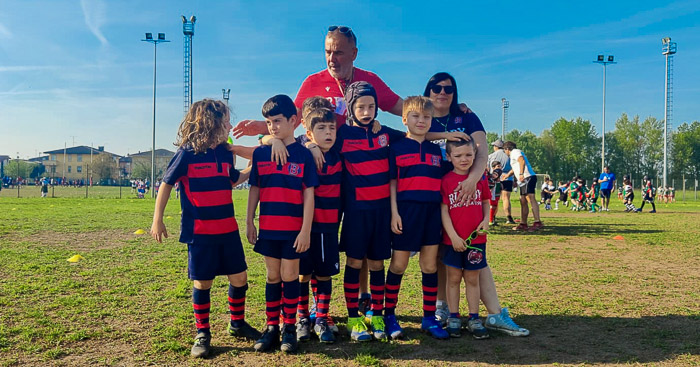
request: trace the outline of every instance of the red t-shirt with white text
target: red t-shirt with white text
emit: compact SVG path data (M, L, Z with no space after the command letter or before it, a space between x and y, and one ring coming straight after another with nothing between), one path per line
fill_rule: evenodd
M347 113L347 107L344 98L344 92L347 87L345 81L337 80L331 76L327 69L308 76L303 82L294 101L297 108L301 109L304 101L309 97L320 96L329 100L333 106L335 110L338 126L345 124ZM377 103L379 108L384 111L390 111L396 104L400 97L389 88L380 77L371 72L357 68L355 67L352 82L359 81L365 81L371 84L375 89L377 93Z
M448 206L449 214L453 225L457 233L461 238L465 239L475 231L483 219L483 205L488 205L490 193L488 186L488 182L485 176L478 182L474 196L462 204L457 200L458 192L455 192L455 188L463 181L467 179L469 175L460 175L452 171L442 177L441 190L442 202ZM487 238L486 234L481 234L471 242L474 244L481 244L486 243ZM443 230L443 243L447 245L452 245L447 233Z

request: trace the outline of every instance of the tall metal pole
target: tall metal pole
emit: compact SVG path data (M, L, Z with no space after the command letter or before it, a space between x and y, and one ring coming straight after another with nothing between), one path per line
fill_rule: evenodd
M502 98L502 129L501 140L505 140L506 127L507 121L507 110L509 107L509 101L508 101L504 98Z
M673 56L676 52L677 46L676 42L671 42L671 37L666 37L662 39L663 48L661 53L665 55L666 62L665 89L665 100L664 123L664 151L663 174L663 186L667 187L668 147L668 132L671 127L670 121L672 117L672 70Z
M157 54L157 44L161 42L170 42L165 39L165 33L158 33L157 39L153 39L152 33L146 33L146 39L141 40L143 41L155 44L154 45L154 60L153 83L153 111L152 134L151 174L151 196L155 198L155 190L153 190L155 182L155 134L156 112L156 96Z
M603 84L603 102L602 125L602 136L601 159L601 172L605 171L604 170L605 164L605 134L606 112L606 70L607 64L604 63Z

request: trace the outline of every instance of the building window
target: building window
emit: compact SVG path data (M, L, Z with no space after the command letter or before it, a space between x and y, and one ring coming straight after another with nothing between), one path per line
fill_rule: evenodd
M77 162L82 162L82 154L78 154L77 157Z
M77 173L81 173L82 171L82 166L77 166Z
M67 161L70 162L72 161L72 155L67 155Z
M67 172L70 173L71 173L72 169L72 166L67 166Z
M51 159L52 161L56 161L56 155L51 155Z

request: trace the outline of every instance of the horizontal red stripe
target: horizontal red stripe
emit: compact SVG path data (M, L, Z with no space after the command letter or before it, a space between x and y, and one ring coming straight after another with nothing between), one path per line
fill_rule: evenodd
M228 297L228 302L231 303L241 303L245 302L245 297L243 298L239 298L235 299L230 297Z
M196 328L201 329L210 328L210 324L208 323L195 323Z
M342 164L339 160L335 165L330 166L329 164L326 169L326 173L322 175L332 175L342 171Z
M359 289L359 283L345 283L344 286L344 288L351 289Z
M313 221L317 223L338 223L339 219L338 210L336 209L322 209L314 208L314 216Z
M266 307L279 307L281 303L281 301L279 300L275 301L267 301L266 303Z
M436 295L434 296L427 295L423 295L423 300L426 301L436 301L437 297Z
M390 193L389 188L389 184L384 185L368 187L359 187L355 189L356 193L356 200L360 201L377 200L381 199L388 198Z
M358 302L346 302L346 307L349 308L358 308Z
M400 287L400 285L396 285L386 284L385 286L387 290L398 290Z
M231 190L217 190L213 191L205 191L201 192L193 191L190 192L190 198L193 204L198 207L214 206L232 204L232 194Z
M200 310L210 308L210 303L204 304L194 304L193 302L193 309L198 310Z
M421 163L420 157L419 153L414 153L410 154L400 154L396 156L396 165L400 167L402 167L413 166Z
M259 218L260 229L263 230L290 231L298 231L302 229L303 218L299 217L284 216L266 215L260 215Z
M243 314L239 315L231 315L231 320L236 321L240 320L244 320L245 318Z
M200 220L196 219L194 222L194 234L205 234L212 235L228 233L238 230L238 226L235 218L231 217L232 218L228 218L213 220Z
M376 285L370 284L370 290L384 291L385 285Z
M266 187L264 188L260 188L260 202L280 202L294 204L303 204L303 191L279 187Z
M230 311L237 312L246 310L245 309L245 305L241 305L239 306L229 306Z
M372 300L376 300L380 301L384 300L384 294L379 294L381 295L372 295Z
M219 176L223 176L228 177L229 173L230 165L227 163L222 163L222 170L220 173L216 163L199 163L197 164L189 164L188 169L187 178L206 178Z
M371 160L363 162L357 163L346 162L346 166L348 170L348 172L354 176L364 176L383 173L388 173L389 167L388 159L379 159L375 160Z
M318 297L318 302L327 301L329 301L331 299L331 295L322 294L318 294L317 299Z
M386 301L385 303L385 307L388 308L394 308L396 306L397 302L392 302Z
M423 286L422 288L423 292L436 292L438 291L438 287L433 287Z
M436 311L436 306L430 306L424 305L423 308L424 312L425 311L433 312Z
M309 296L307 295L303 296L301 296L299 297L299 301L307 301L309 300Z
M416 177L399 178L398 181L397 191L400 192L410 190L416 190L431 191L440 192L441 184L441 180L436 178L432 178L423 176L414 176Z
M314 192L315 196L320 197L329 197L333 198L341 196L340 195L340 184L330 184L328 185L321 185L316 188Z

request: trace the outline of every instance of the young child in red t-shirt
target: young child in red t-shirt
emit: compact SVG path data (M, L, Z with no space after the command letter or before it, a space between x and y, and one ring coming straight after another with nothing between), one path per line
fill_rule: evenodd
M441 189L442 200L441 213L443 228L443 262L447 267L447 299L450 312L447 331L453 336L460 336L461 320L459 314L459 305L461 281L464 277L469 311L468 329L476 339L488 338L489 334L478 315L480 297L479 278L480 270L487 266L486 253L486 235L489 225L489 204L490 192L485 175L479 182L473 196L465 202L460 202L455 188L468 177L468 172L474 161L475 149L473 141L447 141L447 159L453 164L454 168L442 178Z

